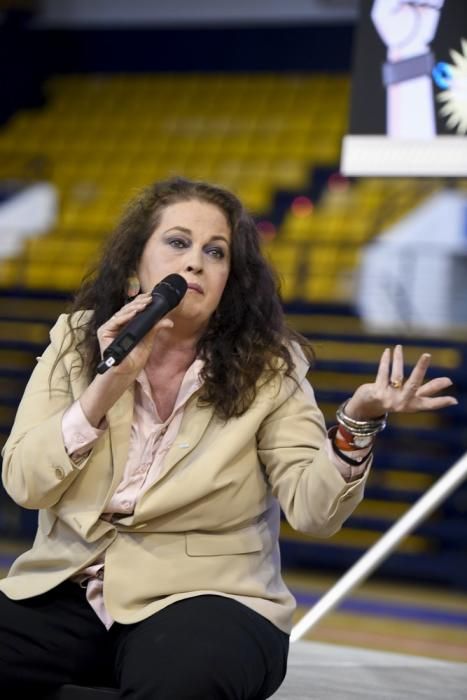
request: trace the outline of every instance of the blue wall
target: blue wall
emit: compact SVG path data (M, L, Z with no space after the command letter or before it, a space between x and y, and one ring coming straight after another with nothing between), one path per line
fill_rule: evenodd
M0 123L8 118L16 109L40 104L43 98L41 87L47 75L61 73L108 72L207 71L349 71L351 64L353 25L247 27L140 29L35 30L29 28L27 16L11 16L9 21L0 26L0 77L2 85L2 98L0 104Z

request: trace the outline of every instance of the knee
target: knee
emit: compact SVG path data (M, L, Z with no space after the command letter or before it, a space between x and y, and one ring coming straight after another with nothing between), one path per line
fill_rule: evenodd
M160 663L147 664L143 671L140 665L138 669L126 668L121 677L121 687L122 697L130 697L134 700L175 700L198 700L203 697L212 700L236 700L241 697L255 697L259 692L263 684L264 678L259 678L257 673L251 674L245 666L235 664L227 657L219 658L218 653L211 653L205 647L200 653L180 654L171 662L162 658ZM128 690L130 686L133 690L129 695Z

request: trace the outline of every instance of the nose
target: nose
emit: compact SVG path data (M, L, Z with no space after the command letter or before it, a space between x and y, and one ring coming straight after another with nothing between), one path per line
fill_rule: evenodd
M185 268L187 272L191 272L198 273L202 271L203 267L203 260L202 251L194 246L192 246L189 250L186 261Z

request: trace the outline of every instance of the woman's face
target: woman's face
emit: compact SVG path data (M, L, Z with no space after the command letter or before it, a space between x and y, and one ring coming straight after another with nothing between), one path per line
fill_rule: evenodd
M177 273L184 277L188 284L188 289L180 304L171 312L171 317L183 319L195 323L198 328L205 327L219 303L227 281L230 269L231 232L229 224L223 211L213 204L198 200L189 200L168 205L162 212L160 222L145 245L137 270L142 292L148 292L167 275Z

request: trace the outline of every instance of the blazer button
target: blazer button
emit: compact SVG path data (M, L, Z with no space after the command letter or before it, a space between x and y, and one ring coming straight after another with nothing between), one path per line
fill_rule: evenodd
M58 467L56 468L55 469L55 475L59 480L63 480L65 476L65 474L63 468L59 467Z

